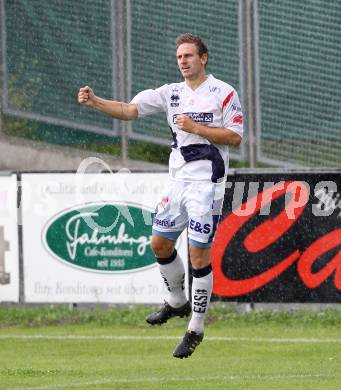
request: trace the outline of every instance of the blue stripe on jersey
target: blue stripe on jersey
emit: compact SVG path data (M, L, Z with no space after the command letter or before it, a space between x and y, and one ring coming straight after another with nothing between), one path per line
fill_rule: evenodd
M181 154L186 162L189 162L201 160L208 160L212 162L212 176L211 178L212 182L217 183L217 180L225 176L225 166L224 161L218 149L214 145L210 144L191 144L189 145L180 147Z
M176 148L178 147L177 136L176 131L175 133L170 125L169 128L170 129L173 141L171 145L172 148Z

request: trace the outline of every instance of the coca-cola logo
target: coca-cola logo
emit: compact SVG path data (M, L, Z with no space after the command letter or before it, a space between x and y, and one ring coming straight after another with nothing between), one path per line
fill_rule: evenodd
M313 289L319 286L332 276L335 289L341 290L341 229L337 225L332 229L317 237L313 236L313 242L306 237L308 244L306 248L298 247L295 237L301 233L296 229L303 213L308 213L307 206L311 206L309 213L310 220L306 219L306 224L310 224L313 217L316 225L306 226L306 232L313 231L319 228L318 223L326 218L331 212L339 207L339 197L329 193L324 181L315 185L313 196L319 201L314 204L309 203L310 191L309 184L303 181L292 180L280 182L258 193L235 208L220 222L212 248L212 262L214 273L214 283L213 294L225 297L239 297L253 292L264 287L289 270L294 268L295 276L306 288ZM284 208L274 215L270 213L259 222L259 216L266 208L269 212L271 203L285 197ZM237 264L244 269L237 278L231 266L234 260ZM329 261L321 266L319 259L329 253ZM276 250L276 243L285 241L285 250ZM261 263L262 269L255 273L254 262ZM258 219L256 224L252 224L253 219ZM226 258L230 267L226 267Z

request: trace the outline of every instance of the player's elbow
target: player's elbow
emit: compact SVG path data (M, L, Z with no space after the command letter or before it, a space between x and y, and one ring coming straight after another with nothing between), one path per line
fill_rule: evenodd
M239 146L242 140L242 137L236 132L235 131L228 128L224 128L224 131L222 135L221 142L222 144L230 146L237 147Z
M236 133L231 131L228 135L226 140L225 144L230 146L237 147L241 144L242 139L240 135Z
M232 140L231 146L238 147L241 143L242 139L237 133L236 136L233 137Z
M135 104L126 104L123 110L122 110L123 115L122 119L125 121L127 121L134 120L138 118L138 112L137 108Z

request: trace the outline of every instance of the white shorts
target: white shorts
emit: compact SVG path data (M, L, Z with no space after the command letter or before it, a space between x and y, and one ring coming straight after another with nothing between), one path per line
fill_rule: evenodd
M222 209L225 189L225 182L221 183L201 182L187 182L170 180L168 191L162 198L161 202L157 205L153 221L153 234L167 238L175 241L184 229L188 227L189 244L203 248L210 247L213 239Z

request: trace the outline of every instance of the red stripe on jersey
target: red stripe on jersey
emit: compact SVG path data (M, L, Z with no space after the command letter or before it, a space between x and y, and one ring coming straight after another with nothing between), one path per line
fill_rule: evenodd
M243 123L243 116L241 115L236 115L236 116L232 118L232 123L241 124Z
M230 102L233 96L234 92L233 90L231 93L227 95L227 96L223 102L222 109Z

